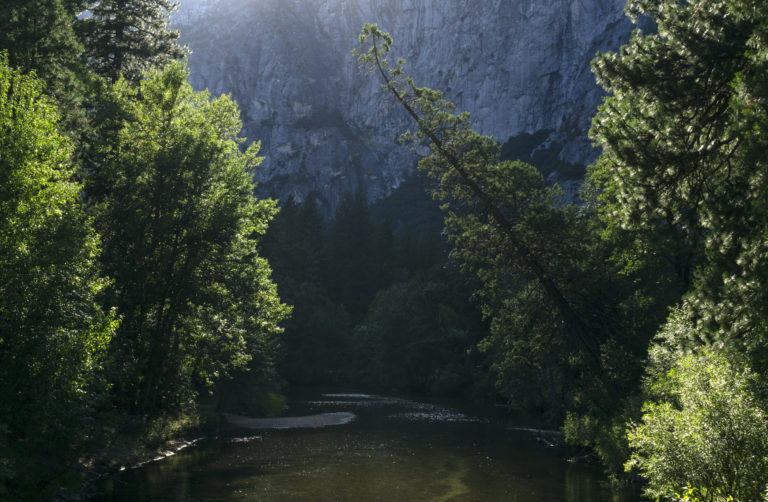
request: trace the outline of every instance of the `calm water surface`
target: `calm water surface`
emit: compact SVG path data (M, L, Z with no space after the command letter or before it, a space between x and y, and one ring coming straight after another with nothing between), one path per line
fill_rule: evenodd
M352 412L358 417L352 423L324 428L262 431L232 430L222 437L206 440L168 459L125 472L118 478L103 481L98 487L99 493L93 500L98 502L271 501L502 501L528 502L557 501L576 502L599 501L636 502L633 497L612 493L605 483L599 468L569 463L563 450L537 438L537 434L509 428L441 405L405 399L361 394L318 393L294 400L287 415L297 415L330 412Z

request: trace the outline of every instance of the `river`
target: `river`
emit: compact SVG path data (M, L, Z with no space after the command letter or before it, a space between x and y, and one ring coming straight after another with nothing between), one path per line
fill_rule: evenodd
M553 445L558 439L557 435L513 428L502 422L479 417L442 404L376 395L320 392L292 399L288 415L307 415L334 413L329 417L354 418L350 423L319 428L251 430L234 427L220 437L205 440L167 459L123 472L120 476L99 482L94 502L289 501L446 501L585 502L590 501L635 502L635 497L611 492L598 467L569 462L565 449Z

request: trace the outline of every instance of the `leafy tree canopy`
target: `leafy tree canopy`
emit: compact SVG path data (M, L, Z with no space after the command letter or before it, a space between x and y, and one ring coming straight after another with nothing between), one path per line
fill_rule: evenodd
M188 83L186 66L178 62L148 74L135 90L122 80L117 87L127 104L131 119L120 132L119 143L103 168L110 187L98 224L104 238L104 266L116 282L108 292L125 319L113 343L121 396L134 411L149 412L186 402L195 381L208 386L257 358L261 369L272 367L273 338L288 310L279 302L267 262L258 255L257 245L275 211L275 201L254 199L251 170L260 163L258 142L241 151L240 122L237 106L227 95L212 100L207 92L194 92Z
M72 180L71 144L57 129L58 112L54 103L42 93L43 82L10 67L6 56L0 53L0 299L0 426L0 496L23 496L24 489L45 490L77 453L79 444L88 432L82 419L99 395L96 377L115 326L114 317L97 307L96 296L106 284L100 275L96 260L100 244L82 207L81 186Z

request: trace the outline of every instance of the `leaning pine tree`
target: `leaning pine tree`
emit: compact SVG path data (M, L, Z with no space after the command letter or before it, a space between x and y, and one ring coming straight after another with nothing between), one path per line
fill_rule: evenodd
M558 203L559 188L548 186L537 169L522 162L500 161L500 146L491 138L474 132L468 113L454 114L454 106L438 91L418 86L404 74L404 60L392 66L386 61L393 39L373 24L364 25L359 41L368 48L358 53L361 64L384 81L383 87L416 123L415 131L404 138L429 145L430 152L420 160L419 167L438 182L436 194L447 211L446 227L453 244L452 256L481 281L480 297L485 315L491 319L491 334L480 346L491 354L502 394L513 403L531 400L530 406L549 411L554 421L561 422L567 410L578 416L593 416L607 430L622 429L627 396L636 391L648 340L649 326L657 316L632 288L631 278L618 274L607 260L609 251L600 239L593 220L581 208ZM609 461L616 471L626 457L624 442L609 438L605 443L612 443ZM624 312L638 312L628 317Z

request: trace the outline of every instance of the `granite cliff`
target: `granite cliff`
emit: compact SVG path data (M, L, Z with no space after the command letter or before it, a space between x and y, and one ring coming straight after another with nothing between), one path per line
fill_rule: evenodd
M598 50L616 50L628 37L632 25L623 14L623 0L184 0L172 21L192 51L189 61L193 86L210 89L214 94L229 93L239 102L247 138L261 140L265 161L255 174L262 193L300 199L313 190L329 213L346 190L363 189L370 200L389 194L414 168L414 159L408 148L397 145L396 137L410 125L400 109L380 92L379 82L362 74L351 54L363 22L374 22L394 36L393 55L407 58L407 70L419 84L441 89L462 110L469 110L479 131L507 144L508 154L537 162L551 177L578 177L579 169L597 156L586 135L590 120L602 96L588 65Z

